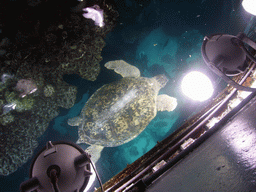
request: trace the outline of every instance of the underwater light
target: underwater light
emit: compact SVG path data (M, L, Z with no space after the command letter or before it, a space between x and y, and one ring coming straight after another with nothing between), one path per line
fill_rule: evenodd
M255 10L256 5L256 1L254 0L243 0L242 5L247 12L253 15L256 15L256 8Z
M20 191L23 192L35 191L40 192L69 192L73 191L80 192L84 192L86 187L90 184L90 180L94 180L96 178L91 177L93 173L91 172L91 168L93 168L101 186L101 190L103 191L102 185L93 162L92 162L89 154L84 151L81 147L76 144L67 142L54 142L48 141L46 145L36 156L32 162L30 168L30 179L24 182L20 186Z
M193 71L186 75L183 79L181 85L182 90L185 95L190 98L197 101L204 101L208 99L212 96L213 92L213 87L211 82L209 78L201 72Z
M205 37L202 46L202 50L201 48L203 58L208 67L216 74L224 80L229 84L237 89L245 91L252 92L256 91L256 88L245 87L237 83L227 76L235 76L245 72L248 67L248 59L252 60L255 64L256 59L251 55L245 47L244 44L245 43L251 47L256 50L256 43L251 40L243 33L240 33L236 36L225 34L218 34L207 36Z

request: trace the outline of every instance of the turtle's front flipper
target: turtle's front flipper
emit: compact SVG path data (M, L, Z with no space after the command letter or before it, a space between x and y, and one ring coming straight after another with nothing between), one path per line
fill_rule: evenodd
M115 71L115 72L119 74L123 77L140 77L140 72L138 68L129 64L126 62L122 60L113 60L115 61L111 61L107 62L104 66L108 69L111 69Z
M99 159L101 155L101 153L104 147L102 146L96 145L92 145L90 146L84 151L91 155L91 159L94 164L96 164L96 163Z
M173 111L177 106L177 99L173 97L171 97L165 94L161 94L163 95L158 95L157 98L157 110L160 111Z

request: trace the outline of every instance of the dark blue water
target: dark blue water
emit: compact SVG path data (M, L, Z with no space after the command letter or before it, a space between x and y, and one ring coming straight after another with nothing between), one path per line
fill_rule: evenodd
M65 81L78 87L78 91L76 103L71 109L61 109L59 116L52 120L47 130L39 139L39 147L35 150L34 154L44 146L47 141L57 141L61 140L74 142L78 139L77 127L72 127L67 124L67 120L80 114L81 110L88 99L94 92L104 84L112 82L121 78L120 76L104 68L104 64L109 61L118 59L122 59L140 69L142 76L149 77L159 74L165 74L169 79L168 84L160 91L178 99L178 106L174 112L158 112L157 116L150 123L144 131L135 139L121 146L109 148L105 148L102 152L100 160L95 164L97 168L103 183L108 180L144 154L156 145L157 141L160 141L177 129L192 113L200 110L207 101L203 103L194 102L185 97L181 92L180 87L181 78L189 71L194 70L202 70L212 78L217 78L205 65L202 59L200 50L202 41L204 36L215 33L227 33L235 35L239 32L244 30L250 17L249 15L245 13L237 1L233 0L228 1L214 0L208 0L202 1L198 0L172 1L172 3L166 0L156 1L140 1L127 0L123 1L117 1L113 3L120 15L118 23L115 29L106 38L106 46L102 52L103 61L101 63L101 71L96 81L92 82L83 79L76 75L72 75L64 76ZM19 188L20 183L27 179L31 159L16 171L8 176L0 176L0 191L11 192L17 192ZM81 144L80 146L85 149L89 145ZM217 90L219 81L214 82ZM110 3L106 0L106 4Z

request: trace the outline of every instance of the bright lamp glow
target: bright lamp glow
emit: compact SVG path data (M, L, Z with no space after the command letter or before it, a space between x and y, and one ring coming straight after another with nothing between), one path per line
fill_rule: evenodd
M256 5L256 1L254 0L243 0L242 5L246 11L253 15L256 15L256 8L255 10Z
M213 92L213 87L211 82L209 78L201 72L193 71L188 74L183 78L181 86L183 93L190 98L197 101L204 101L208 99L212 96Z

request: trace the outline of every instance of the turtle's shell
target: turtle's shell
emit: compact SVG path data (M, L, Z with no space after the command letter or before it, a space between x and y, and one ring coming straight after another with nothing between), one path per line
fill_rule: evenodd
M79 128L79 142L104 146L109 147L117 146L125 143L133 139L141 133L155 116L157 112L156 105L156 98L158 93L154 88L150 78L137 77L139 78L122 78L121 80L105 85L100 88L90 97L81 112L80 118L82 118Z

